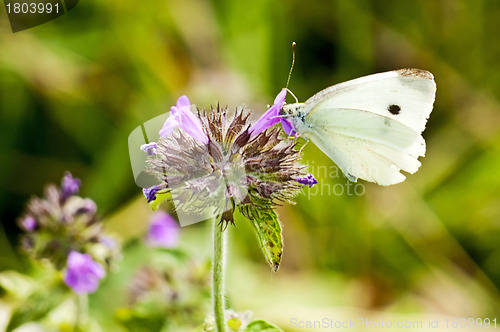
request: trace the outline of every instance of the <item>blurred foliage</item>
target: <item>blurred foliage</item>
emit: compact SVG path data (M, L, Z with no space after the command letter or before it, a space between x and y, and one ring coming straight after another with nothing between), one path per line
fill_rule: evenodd
M0 183L0 269L23 269L24 263L18 256L18 231L14 223L25 201L33 194L41 194L45 182L56 182L66 169L86 183L82 195L95 199L110 228L127 240L140 235L146 222L148 207L134 183L128 157L127 135L142 122L167 111L183 93L198 105L227 104L231 107L244 104L261 113L285 84L291 60L290 42L297 41L297 59L289 88L303 101L329 85L368 74L406 67L424 68L434 73L438 88L435 107L424 133L428 149L420 170L400 185L385 188L363 183L364 195L348 194L346 179L339 174L330 177L335 165L310 142L306 148L306 158L319 181L318 186L305 190L296 205L278 210L286 241L280 271L271 277L250 226L242 223L230 229L231 241L228 295L234 309L251 309L259 316L286 328L292 315L318 319L325 316L354 316L365 311L434 314L473 317L493 316L500 306L500 104L500 44L497 37L500 26L500 2L492 0L429 0L415 1L377 0L285 1L256 0L252 2L184 0L140 2L111 0L107 1L84 1L67 14L42 26L12 34L3 6L0 10ZM121 296L119 286L126 286L131 276L124 261L119 274L105 283L104 294L90 299L95 312ZM203 246L211 231L201 224L183 229L183 244L203 256L209 255Z
M204 321L207 314L210 310L210 275L211 265L210 261L198 262L187 255L182 251L169 249L155 253L156 258L148 265L144 265L135 272L128 287L128 300L127 306L119 309L114 316L128 331L174 331L194 329Z

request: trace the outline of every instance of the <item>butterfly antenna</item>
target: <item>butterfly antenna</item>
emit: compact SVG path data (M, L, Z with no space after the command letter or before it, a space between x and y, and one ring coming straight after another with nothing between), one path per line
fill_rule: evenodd
M288 77L286 85L285 89L286 88L289 92L288 87L289 83L294 66L295 62L295 57L296 43L294 42L292 42L292 62Z
M293 93L294 92L290 91L287 87L286 89L295 99L298 104L299 102L297 98Z

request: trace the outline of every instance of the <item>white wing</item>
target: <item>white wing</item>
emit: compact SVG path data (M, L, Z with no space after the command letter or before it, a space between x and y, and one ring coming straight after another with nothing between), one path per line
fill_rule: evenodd
M294 123L298 132L309 138L338 165L349 178L354 181L358 178L384 185L399 183L405 179L400 170L413 173L421 166L417 158L425 155L425 142L421 134L431 111L435 95L436 87L431 73L416 69L404 69L364 77L336 85L319 92L307 101L302 112L305 116L301 120L300 116L294 118Z

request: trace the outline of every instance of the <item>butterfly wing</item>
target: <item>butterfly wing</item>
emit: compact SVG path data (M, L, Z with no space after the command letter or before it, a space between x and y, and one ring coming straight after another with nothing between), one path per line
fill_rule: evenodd
M436 88L431 72L414 69L406 69L367 76L330 87L320 92L308 100L303 111L304 117L296 121L296 127L299 133L309 138L339 166L349 179L354 181L358 178L384 185L389 185L402 182L405 178L401 170L411 173L416 172L420 165L417 157L425 155L425 142L421 134L432 109Z

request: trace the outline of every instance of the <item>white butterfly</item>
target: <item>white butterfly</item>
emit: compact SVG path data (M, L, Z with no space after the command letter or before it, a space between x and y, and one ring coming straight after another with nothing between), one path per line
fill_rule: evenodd
M382 185L390 185L402 182L406 178L400 171L415 173L421 164L417 158L425 155L425 141L421 134L432 110L435 97L436 85L430 72L418 69L402 69L393 71L366 76L332 86L319 92L305 102L285 105L279 114L291 122L296 132L312 141L339 166L349 180L355 181L359 178Z

